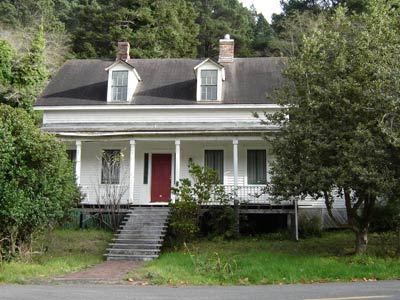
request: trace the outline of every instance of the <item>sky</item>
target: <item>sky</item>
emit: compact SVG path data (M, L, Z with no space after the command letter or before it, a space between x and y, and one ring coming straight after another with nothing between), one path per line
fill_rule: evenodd
M280 0L238 0L243 3L244 6L249 7L253 4L254 4L258 13L262 13L266 19L270 22L271 21L271 17L273 13L280 13L281 11L280 4Z

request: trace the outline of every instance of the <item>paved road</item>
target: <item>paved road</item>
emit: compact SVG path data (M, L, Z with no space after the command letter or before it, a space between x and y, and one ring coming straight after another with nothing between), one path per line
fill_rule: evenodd
M144 286L144 287L124 285L78 285L44 286L27 285L23 286L9 285L0 286L0 300L65 300L69 299L78 300L111 300L115 299L122 300L154 300L158 299L169 300L181 300L185 299L202 300L248 300L262 299L267 300L347 300L377 300L381 299L396 300L400 300L400 281L381 281L379 282L345 283L298 285L270 286L235 287L183 287L177 288L153 286Z

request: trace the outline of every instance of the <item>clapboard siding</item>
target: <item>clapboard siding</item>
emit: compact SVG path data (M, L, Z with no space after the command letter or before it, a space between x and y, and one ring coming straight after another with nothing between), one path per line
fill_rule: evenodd
M259 121L251 114L256 111L261 114L267 109L247 108L221 108L215 107L211 109L209 108L185 109L165 110L156 108L152 109L136 109L132 110L126 109L116 110L70 110L66 111L50 110L45 110L43 119L44 125L58 123L56 124L93 123L112 123L151 122L170 122L175 123L198 122L251 122L258 123ZM269 109L268 112L274 112L274 109Z

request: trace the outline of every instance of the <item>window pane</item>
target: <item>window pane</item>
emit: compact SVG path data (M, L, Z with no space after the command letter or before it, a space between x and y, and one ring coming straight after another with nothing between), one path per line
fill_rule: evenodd
M128 71L113 71L112 74L112 101L127 101L127 95L128 75Z
M209 99L212 100L217 100L217 87L215 86L211 86L209 87L210 89L210 94Z
M224 161L224 151L222 150L205 150L205 162L204 164L205 168L209 168L214 170L217 172L219 179L219 183L223 184L224 174L224 167L223 169Z
M104 184L119 184L120 174L120 169L121 151L119 150L104 150L102 154L102 164L101 183Z
M266 182L266 151L264 150L248 150L247 153L247 168L248 184L265 184Z
M201 73L201 100L217 100L217 70L202 70Z

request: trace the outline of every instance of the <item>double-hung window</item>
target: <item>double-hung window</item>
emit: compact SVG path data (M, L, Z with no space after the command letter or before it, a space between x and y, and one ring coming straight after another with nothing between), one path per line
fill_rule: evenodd
M266 172L266 151L264 150L248 150L247 153L247 168L248 184L265 184L266 182Z
M224 174L224 151L222 150L205 150L205 162L204 164L205 168L209 168L212 169L217 172L220 185L221 184L223 184Z
M217 77L218 71L216 70L201 70L201 100L208 101L213 101L217 100Z
M128 71L113 71L112 74L112 101L121 102L127 101L128 80Z
M101 183L104 184L119 184L120 182L120 172L121 154L121 150L103 150L102 155L102 162Z

